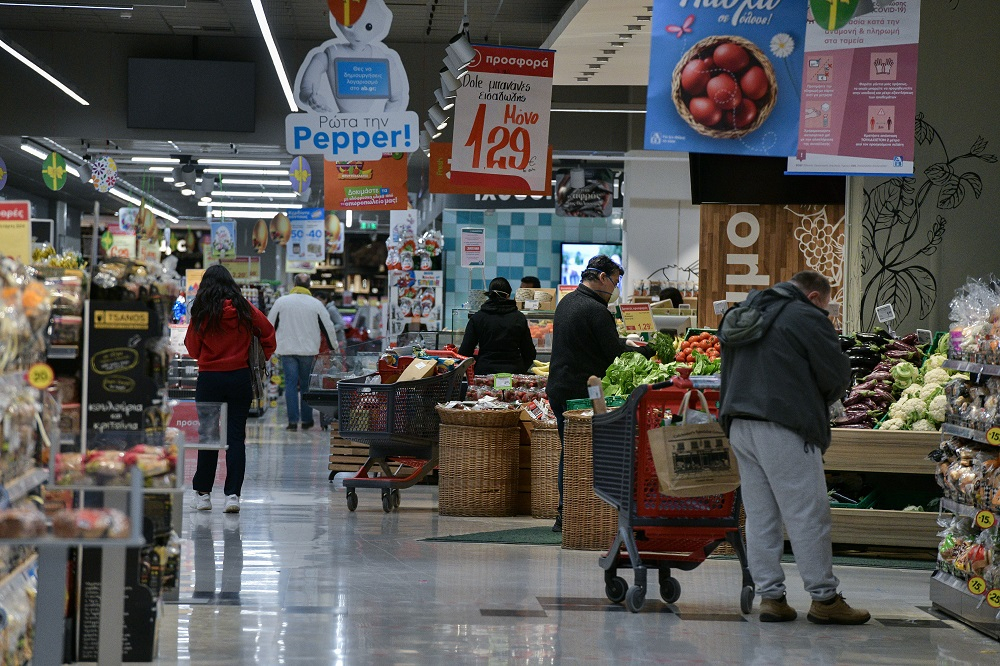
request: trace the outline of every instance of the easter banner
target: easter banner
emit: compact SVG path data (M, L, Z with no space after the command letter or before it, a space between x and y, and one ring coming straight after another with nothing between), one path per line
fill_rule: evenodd
M788 164L788 173L811 174L879 175L913 176L915 143L916 87L920 9L920 0L893 0L862 15L855 15L836 31L828 31L830 15L827 0L812 0L810 18L806 31L805 58L798 151Z
M213 258L222 259L230 259L236 257L236 242L235 221L210 222L211 238L211 242L209 255Z
M797 147L800 85L807 11L802 0L743 0L711 3L700 0L654 0L644 148L654 150L770 156L794 156Z
M408 204L407 191L407 161L405 153L393 153L372 161L361 161L339 162L324 161L324 204L327 209L342 210L405 210Z

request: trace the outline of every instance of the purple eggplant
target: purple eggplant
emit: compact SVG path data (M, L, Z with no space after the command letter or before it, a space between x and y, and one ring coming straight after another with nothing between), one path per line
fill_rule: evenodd
M874 371L866 376L865 379L885 381L892 381L893 378L890 372L886 371Z
M856 391L866 391L875 389L878 383L876 379L868 379L868 380L855 386L854 389Z

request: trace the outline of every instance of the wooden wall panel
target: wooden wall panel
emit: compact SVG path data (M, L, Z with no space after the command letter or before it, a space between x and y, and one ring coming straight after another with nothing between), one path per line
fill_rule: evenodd
M700 209L699 282L698 314L700 327L716 328L721 318L713 313L713 301L726 300L731 304L741 301L752 288L763 288L788 279L798 271L809 269L819 271L831 280L833 287L832 301L839 302L842 288L845 209L844 205L804 206L703 204Z

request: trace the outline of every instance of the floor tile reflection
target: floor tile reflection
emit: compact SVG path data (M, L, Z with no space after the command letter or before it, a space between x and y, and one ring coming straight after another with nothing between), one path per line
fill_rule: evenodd
M866 627L819 627L804 621L809 599L799 586L794 565L787 565L790 603L800 611L799 621L773 626L739 614L740 573L736 562L711 560L692 572L677 572L684 591L677 603L668 605L650 595L643 613L635 614L607 601L596 553L567 551L551 546L424 542L425 537L542 525L547 523L526 518L457 518L440 516L436 510L436 488L423 486L403 491L400 510L383 514L378 490L360 489L357 512L347 511L344 492L328 481L328 432L287 433L276 409L250 427L242 512L236 515L221 514L222 461L211 513L185 508L180 603L166 606L160 625L160 663L229 664L574 664L616 663L670 664L972 664L996 662L1000 645L954 622L928 613L928 572L840 567L837 571L850 602L870 609L875 619Z

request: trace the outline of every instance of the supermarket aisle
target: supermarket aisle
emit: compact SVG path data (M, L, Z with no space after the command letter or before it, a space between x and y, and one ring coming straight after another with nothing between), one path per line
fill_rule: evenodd
M423 542L424 537L548 524L528 518L493 519L440 517L436 512L435 489L426 486L403 492L399 513L383 514L377 491L360 491L360 508L353 514L346 510L343 493L326 480L327 432L286 433L272 410L268 424L252 431L242 513L235 517L221 513L221 495L210 514L185 510L181 605L167 605L160 627L159 663L228 664L560 664L625 662L687 664L996 664L1000 645L956 623L926 613L928 572L848 567L837 568L850 602L870 609L875 619L865 627L819 627L805 621L806 599L789 564L790 602L801 611L798 622L769 626L738 614L739 574L734 562L712 561L692 572L678 574L684 593L674 609L652 600L638 616L606 601L596 553L564 551L554 546L517 546Z

